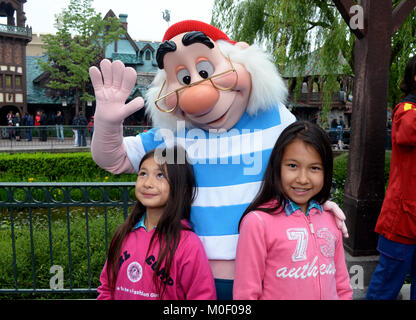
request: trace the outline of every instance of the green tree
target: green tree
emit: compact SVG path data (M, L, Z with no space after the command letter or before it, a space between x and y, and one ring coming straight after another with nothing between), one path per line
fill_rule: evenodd
M308 57L313 50L319 49L320 59L320 64L329 68L322 72L326 75L324 90L324 104L322 112L322 119L325 119L330 109L331 93L338 85L338 80L335 74L331 74L331 70L338 69L340 52L348 63L343 68L345 74L352 74L354 69L354 56L353 52L355 39L332 0L244 0L240 1L226 0L215 0L212 19L212 24L217 26L229 33L233 40L261 44L273 55L276 64L281 71L289 61L296 61L300 75L305 68ZM416 13L414 10L408 17L400 29L393 35L389 95L389 104L393 107L397 102L401 95L399 87L404 68L410 54L416 54L416 20ZM393 0L394 9L402 0ZM302 81L296 81L299 89Z
M47 85L52 91L55 96L63 96L72 95L74 99L76 114L80 109L81 105L83 110L85 102L94 101L94 96L90 94L90 83L88 71L90 66L98 64L100 60L104 58L104 51L107 45L116 40L125 32L118 18L110 18L103 20L100 13L96 13L94 9L91 5L94 0L71 0L67 8L63 9L61 13L55 16L55 26L57 30L55 35L50 34L45 36L44 47L49 60L45 61L39 60L39 64L43 70L49 73L49 81Z

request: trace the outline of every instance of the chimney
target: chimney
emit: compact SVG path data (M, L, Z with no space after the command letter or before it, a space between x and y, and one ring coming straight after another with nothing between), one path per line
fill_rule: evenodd
M128 30L127 28L128 22L127 24L127 19L128 15L126 14L119 14L119 18L121 23L123 27L126 31Z

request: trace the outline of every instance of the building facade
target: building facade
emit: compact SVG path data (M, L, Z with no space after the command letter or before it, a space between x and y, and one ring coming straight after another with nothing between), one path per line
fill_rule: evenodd
M127 14L120 14L118 17L126 30L126 34L117 41L107 46L103 56L111 61L120 60L127 66L131 67L137 71L137 80L136 85L127 101L129 101L139 96L143 97L148 87L153 80L158 69L156 61L156 52L160 42L146 41L137 41L132 39L128 32ZM47 57L42 50L42 35L35 35L33 43L29 44L27 52L27 59L26 63L28 72L27 81L27 108L29 113L34 114L38 110L44 110L50 119L52 114L59 110L63 112L66 124L70 124L75 113L73 102L70 98L67 100L59 98L52 98L47 92L48 74L42 71L38 63L39 58L46 61ZM147 122L144 115L144 108L125 120L125 124L137 125ZM85 115L89 118L95 113L95 102L86 105ZM113 11L109 10L104 19L115 16Z
M26 53L26 47L32 38L32 30L25 25L26 19L23 7L26 0L0 0L0 17L6 18L0 26L0 125L7 125L7 120L6 115L10 110L14 113L19 112L21 115L27 111L27 104Z
M347 67L348 63L343 56L339 53L338 63L332 66L324 66L320 57L319 49L310 54L307 58L306 64L303 69L296 61L289 61L285 66L282 75L287 84L289 93L288 102L288 106L299 120L318 121L320 112L324 103L323 93L327 74L335 75L339 86L331 95L331 110L328 116L328 123L322 125L329 128L333 120L343 119L345 127L350 127L352 107L353 75L344 71ZM301 85L297 85L298 81L302 81Z

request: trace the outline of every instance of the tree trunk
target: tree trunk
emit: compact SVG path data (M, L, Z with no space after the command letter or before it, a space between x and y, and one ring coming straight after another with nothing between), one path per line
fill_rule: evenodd
M74 96L75 100L74 98L75 104L75 115L78 115L80 111L79 102L79 94L78 89L75 89L75 98Z
M344 243L347 250L352 256L372 254L376 253L377 235L374 230L384 197L384 170L386 135L386 115L388 99L389 72L391 49L392 21L392 0L366 0L359 3L363 8L366 22L364 36L355 40L354 92L348 170L344 193L344 210L347 217L346 221L350 236Z

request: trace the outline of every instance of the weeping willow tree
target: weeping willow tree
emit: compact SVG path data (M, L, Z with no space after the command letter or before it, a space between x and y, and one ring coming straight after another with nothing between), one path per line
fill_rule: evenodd
M215 0L213 9L212 24L227 32L233 40L259 44L271 53L279 70L283 71L288 62L295 61L300 75L304 73L308 60L312 51L319 50L321 71L325 85L323 89L323 107L321 111L321 119L324 124L331 109L332 92L339 91L339 74L333 71L342 69L342 75L352 75L354 68L354 56L353 52L355 39L332 0L318 0L314 1L306 0ZM416 42L415 38L416 28L416 13L412 12L408 17L402 27L394 35L392 39L392 49L389 94L389 105L394 106L401 97L399 87L404 68L409 56L416 53ZM295 92L299 92L303 79L299 78L296 82ZM346 64L340 65L340 54L347 60ZM393 0L393 8L399 4L401 0Z
M348 218L346 222L350 235L344 242L345 248L353 255L376 254L377 237L374 229L383 201L385 188L384 173L384 161L385 157L387 106L393 107L401 97L399 88L405 65L411 55L415 54L416 0L317 0L313 1L301 0L242 0L235 2L228 0L216 0L213 15L213 23L224 29L236 40L254 42L264 45L273 55L279 68L285 65L285 59L301 61L319 47L320 60L327 66L336 71L338 62L336 57L339 52L348 60L347 64L354 72L354 88L352 106L350 144L347 175L344 188L343 210ZM328 74L324 91L328 90L328 83L335 80ZM355 17L362 22L354 23Z

